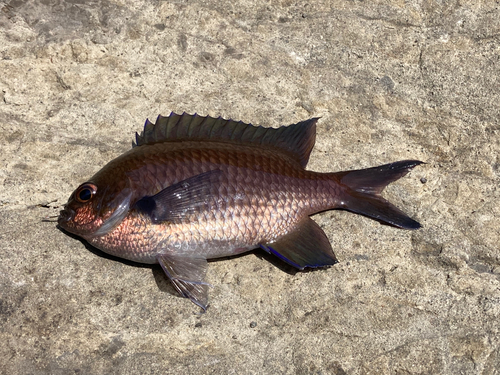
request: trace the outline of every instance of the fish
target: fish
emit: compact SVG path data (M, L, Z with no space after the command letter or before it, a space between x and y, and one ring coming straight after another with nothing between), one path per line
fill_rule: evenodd
M147 119L141 134L137 133L131 149L108 163L73 192L57 218L59 228L82 238L94 247L114 256L145 264L159 264L177 291L206 312L210 285L206 280L208 260L240 254L259 248L299 270L332 266L338 262L326 234L310 216L316 213L333 209L345 210L366 216L393 227L414 230L421 228L420 224L381 196L383 189L423 162L416 160L404 160L365 169L328 173L309 171L306 167L315 142L318 117L277 128L258 126L235 120L173 112L168 116L159 116L154 124Z

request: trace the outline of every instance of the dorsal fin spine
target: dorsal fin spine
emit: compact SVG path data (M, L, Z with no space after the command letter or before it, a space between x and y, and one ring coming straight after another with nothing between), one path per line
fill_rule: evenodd
M319 118L314 118L294 124L277 128L267 128L229 119L200 116L196 114L190 115L184 112L181 116L172 112L168 117L158 116L154 125L147 119L141 134L136 133L136 142L133 146L138 146L164 142L185 141L212 141L227 142L231 141L242 144L272 148L284 152L296 160L305 168L315 140L315 124Z

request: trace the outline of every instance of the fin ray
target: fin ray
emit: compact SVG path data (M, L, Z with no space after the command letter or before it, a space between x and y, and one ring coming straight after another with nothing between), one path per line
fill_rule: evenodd
M141 133L136 133L136 143L133 142L133 147L163 142L184 141L228 141L264 147L271 147L286 153L290 155L304 167L306 166L311 152L315 142L317 117L291 125L278 128L267 128L229 119L206 117L184 113L179 115L172 112L168 117L159 116L154 124L147 120Z
M412 219L402 211L379 195L387 185L406 175L409 171L424 162L416 160L404 160L371 168L342 172L334 173L334 179L345 188L343 196L341 200L342 204L338 207L356 213L361 214L396 227L406 229L417 229L421 227L420 223Z
M258 244L260 247L266 251L275 255L282 260L302 271L305 267L313 268L322 267L336 264L338 262L333 251L330 243L324 232L311 218L307 217L300 221L292 231L274 242Z
M214 201L211 197L214 197L218 188L220 179L222 175L222 171L217 169L193 176L170 186L169 186L153 196L145 196L135 203L134 208L150 217L153 223L157 224L162 222L169 221L183 220L200 211L209 209Z
M188 298L206 312L208 300L208 289L210 285L205 282L205 278L207 269L207 259L196 257L189 257L177 256L169 254L163 254L158 256L158 261L165 273L169 278L175 288L181 296Z

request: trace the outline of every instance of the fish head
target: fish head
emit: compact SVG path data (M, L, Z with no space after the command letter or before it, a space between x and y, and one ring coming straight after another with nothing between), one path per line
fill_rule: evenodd
M72 193L68 201L59 215L58 224L62 229L86 239L104 235L115 229L127 214L129 210L131 197L131 189L128 188L114 189L108 184L100 184L94 181L90 181L82 184Z
M61 210L58 220L58 225L65 230L74 234L82 236L89 235L95 232L102 224L102 220L99 219L99 207L102 200L101 194L97 185L91 182L85 182L78 187L71 195L63 210Z

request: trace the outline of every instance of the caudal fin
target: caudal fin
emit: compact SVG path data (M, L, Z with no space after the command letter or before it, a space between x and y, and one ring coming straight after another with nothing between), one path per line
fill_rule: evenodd
M366 169L334 173L337 182L345 188L339 207L374 219L394 226L399 228L410 229L417 229L421 227L420 223L412 219L399 209L385 199L380 196L380 194L386 186L404 176L413 168L418 165L423 164L423 162L415 160L405 160Z

